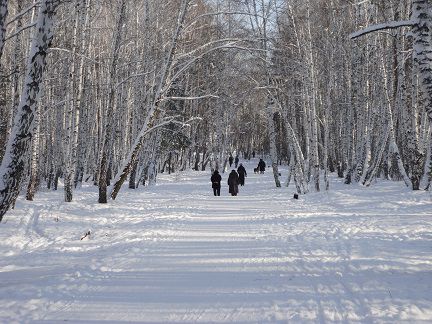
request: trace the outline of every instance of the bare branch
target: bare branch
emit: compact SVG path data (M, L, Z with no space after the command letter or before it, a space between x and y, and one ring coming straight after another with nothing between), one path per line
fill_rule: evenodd
M227 44L225 44L211 48L204 52L189 60L185 65L180 68L177 72L171 79L171 80L166 88L167 89L170 85L172 81L177 79L181 74L188 70L190 66L203 57L208 54L217 50L224 49L230 49L234 48L236 49L243 50L251 52L256 51L265 51L265 50L254 48L248 48L237 45L235 44L240 42L243 40L239 40L237 41L231 42Z
M388 29L393 29L405 26L413 26L415 23L415 21L409 20L407 21L395 21L389 22L373 25L359 31L350 34L350 39L354 39L367 34L370 33L381 30Z
M161 100L197 100L209 98L219 98L219 96L215 95L203 95L205 96L188 97L165 97Z
M18 30L14 32L10 35L5 38L5 42L6 41L14 37L25 30L33 27L36 26L36 22L29 24L25 26L24 26Z
M140 77L145 76L151 74L155 72L155 70L152 70L152 71L141 73L136 74L128 76L128 77L123 80L119 82L115 85L115 88L117 88L123 84L127 82L131 79Z
M6 25L8 26L9 25L20 18L26 14L34 8L39 6L40 5L40 1L37 1L30 6L20 12L13 17L8 21Z
M101 64L101 62L99 61L97 61L84 55L76 53L73 53L76 55L84 58L92 62L97 64ZM50 50L61 51L66 52L72 54L72 51L67 49L61 48L50 48Z
M185 26L184 30L186 30L195 24L199 19L207 17L211 17L221 15L240 15L253 16L257 16L261 18L264 18L261 16L256 14L248 13L250 12L234 11L221 11L219 12L215 12L202 14L197 16L192 19L190 23L186 26Z

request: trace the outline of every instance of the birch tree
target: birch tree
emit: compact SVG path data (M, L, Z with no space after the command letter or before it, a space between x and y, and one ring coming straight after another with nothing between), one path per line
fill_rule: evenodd
M172 69L174 56L178 43L190 2L189 0L182 0L180 7L176 26L172 38L170 46L164 59L164 64L162 68L160 77L154 95L154 99L149 108L143 125L128 154L119 171L115 177L113 186L110 195L112 199L115 199L122 185L131 171L136 162L140 150L144 142L145 137L151 128L153 123L157 122L158 113L160 112L159 107L163 93L167 91L167 81Z
M55 11L60 1L58 0L43 0L40 5L36 26L33 37L27 67L26 77L12 131L8 141L7 145L0 169L0 221L9 208L13 205L17 198L19 193L19 189L25 177L24 173L28 165L27 156L29 149L31 139L34 132L34 117L40 94L48 49L53 35L53 23Z
M107 108L106 123L104 127L105 132L99 169L99 181L98 185L99 189L99 203L107 203L107 197L108 173L110 154L112 152L114 125L114 120L116 84L119 55L122 37L122 30L125 22L126 8L126 0L122 0L120 4L120 13L115 30L113 50L112 49L113 56L110 67L109 84L109 90L107 104Z
M351 38L356 38L372 32L384 29L388 29L399 28L403 26L412 26L413 42L413 56L414 62L418 65L420 82L424 95L420 97L424 100L418 103L425 108L430 124L432 121L432 47L431 41L432 33L432 5L426 0L413 0L411 8L411 19L406 21L394 21L375 25L351 34ZM415 140L415 136L411 133L415 127L410 132L411 143L409 147L411 162L411 180L408 176L402 163L402 159L395 138L392 125L390 127L390 149L394 152L399 169L406 184L415 190L419 189L420 175L424 161L423 155L419 150ZM392 120L391 110L388 110L390 121Z
M8 14L8 0L0 0L0 61L2 56L5 41L6 33L6 21ZM1 69L1 64L0 67Z
M70 76L66 95L67 117L67 123L65 147L64 189L66 202L72 201L72 190L75 179L75 174L78 162L77 160L78 140L80 117L80 113L84 89L84 54L77 61L78 47L78 34L82 26L82 52L86 53L87 41L87 34L89 27L89 12L90 0L86 0L82 3L77 3L75 6L74 20L71 55L70 62Z

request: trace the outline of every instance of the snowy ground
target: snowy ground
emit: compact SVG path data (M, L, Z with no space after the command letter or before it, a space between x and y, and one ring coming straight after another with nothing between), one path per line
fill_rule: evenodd
M292 200L293 188L275 189L270 173L263 175L252 174L252 164L246 166L250 174L238 197L228 197L226 182L227 174L223 174L222 197L212 197L208 172L188 172L172 175L160 175L158 186L122 191L116 201L105 205L97 204L97 188L87 187L75 193L75 202L63 204L63 192L40 192L34 202L18 201L16 210L7 214L0 228L0 323L57 323L65 321L73 323L121 323L130 322L153 323L195 323L432 323L432 196L424 191L413 192L404 188L402 183L381 182L370 188L342 185L338 179L332 179L331 192L313 193ZM89 239L79 240L89 228L92 233Z

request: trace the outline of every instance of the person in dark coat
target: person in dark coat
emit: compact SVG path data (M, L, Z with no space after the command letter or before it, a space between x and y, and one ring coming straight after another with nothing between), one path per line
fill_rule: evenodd
M245 177L247 177L247 173L246 170L242 164L241 162L238 168L237 167L237 172L239 176L239 183L242 187L245 183Z
M237 196L238 192L239 177L236 171L234 170L233 169L229 175L228 179L229 193L231 193L232 196Z
M237 155L234 161L235 163L235 168L239 167L238 166L239 158L239 156Z
M216 169L211 177L212 186L214 194L214 196L220 196L221 182L222 179L218 171Z
M229 166L231 167L233 163L234 159L232 155L230 155L229 160Z
M261 160L260 158L259 164L258 162L258 167L261 174L263 174L265 171L266 164L265 163L262 158Z

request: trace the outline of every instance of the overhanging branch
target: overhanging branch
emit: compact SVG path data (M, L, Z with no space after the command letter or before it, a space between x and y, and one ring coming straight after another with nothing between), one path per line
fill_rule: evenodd
M393 29L405 26L413 26L416 22L412 20L408 20L406 21L395 21L378 24L369 26L366 28L356 32L350 34L350 39L354 39L373 32L386 29Z

